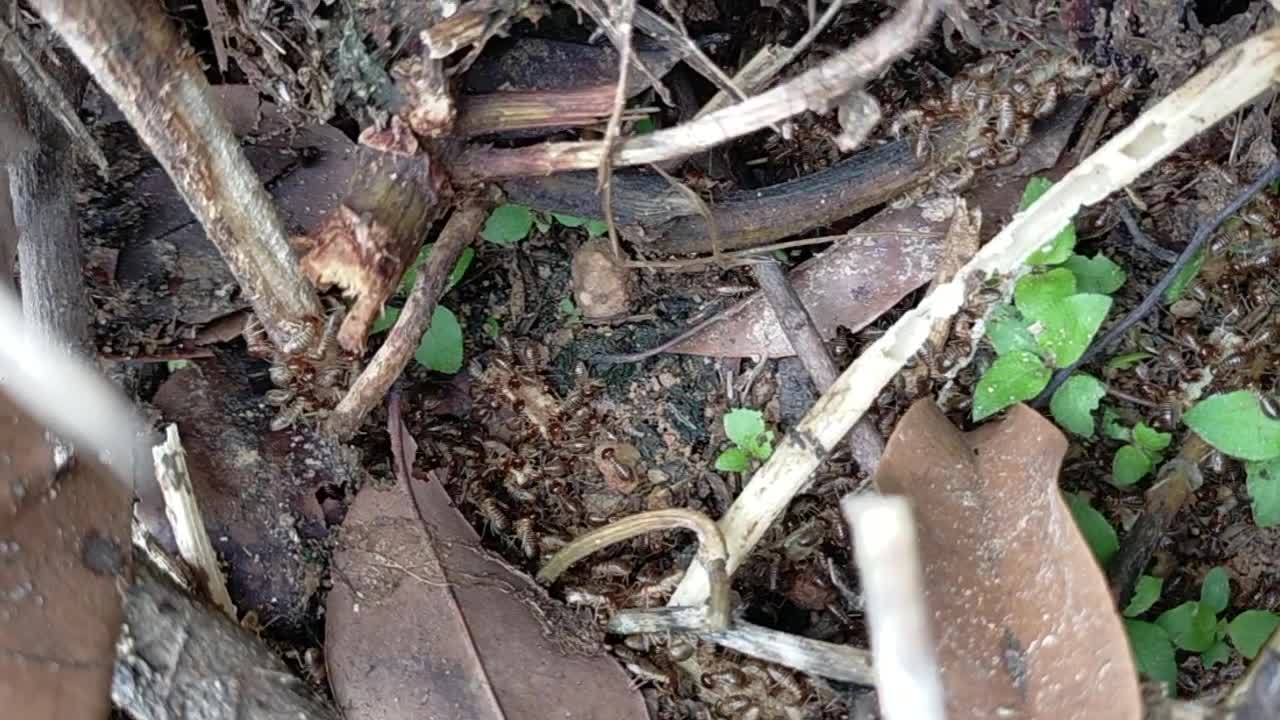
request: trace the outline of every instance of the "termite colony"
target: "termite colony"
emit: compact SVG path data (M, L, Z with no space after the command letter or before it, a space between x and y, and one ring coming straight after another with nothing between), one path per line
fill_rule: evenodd
M301 420L322 415L335 406L342 398L358 371L358 361L342 349L336 341L336 335L344 314L341 304L335 300L327 300L331 305L319 338L307 352L300 355L285 355L276 350L269 340L261 323L252 315L243 332L250 355L269 362L268 376L273 387L265 393L264 400L274 411L268 427L272 432L286 430Z
M1130 98L1137 81L1131 76L1122 79L1113 71L1098 73L1093 67L1043 49L1016 54L992 54L945 82L940 93L926 98L915 107L899 113L889 125L889 132L896 138L911 138L917 158L937 160L934 182L921 190L954 193L970 189L979 171L1012 165L1020 159L1022 149L1032 140L1035 123L1053 116L1063 98L1081 92L1104 98L1108 104L1118 108ZM955 151L942 157L935 153L935 135L945 127L962 138Z

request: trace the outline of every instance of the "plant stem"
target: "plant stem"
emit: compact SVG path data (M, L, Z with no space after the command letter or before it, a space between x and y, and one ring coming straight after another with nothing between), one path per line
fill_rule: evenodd
M61 37L114 101L161 163L227 263L274 343L285 353L302 352L316 337L322 311L315 291L302 276L275 208L247 161L230 128L212 101L210 89L191 51L181 41L157 5L126 0L33 0L30 4Z
M352 436L370 410L378 405L412 358L417 347L429 327L437 303L447 286L448 277L460 253L478 234L487 216L488 202L472 199L456 210L440 233L424 265L418 273L415 283L396 323L370 362L329 417L327 427L329 431L344 439Z

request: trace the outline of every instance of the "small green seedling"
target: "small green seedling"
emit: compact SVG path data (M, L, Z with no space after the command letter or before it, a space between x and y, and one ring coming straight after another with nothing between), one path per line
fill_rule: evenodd
M1255 523L1261 527L1280 525L1280 421L1267 415L1258 396L1253 391L1239 390L1232 392L1212 395L1193 406L1184 417L1186 424L1209 444L1224 454L1246 461L1247 491L1250 497Z
M1074 224L1069 224L1027 260L1035 269L1018 280L1014 289L1014 305L996 308L986 334L999 357L978 381L973 402L973 420L984 419L1020 401L1032 399L1048 385L1054 367L1066 367L1081 357L1108 313L1112 302L1109 295L1125 283L1125 272L1101 253L1091 258L1073 253L1076 241ZM1099 380L1088 375L1075 374L1056 391L1050 406L1055 417L1067 430L1091 438L1094 431L1092 414L1106 389ZM1031 207L1052 185L1046 178L1034 178L1027 184L1020 209Z
M1103 515L1080 496L1068 493L1065 497L1073 517L1085 540L1101 567L1105 567L1118 550L1119 546L1117 533Z
M1149 576L1140 578L1130 603L1125 609L1126 628L1139 670L1150 679L1164 682L1172 694L1176 685L1177 669L1176 654L1178 650L1199 654L1202 665L1207 668L1228 660L1233 646L1246 660L1254 658L1280 622L1280 616L1267 611L1247 610L1237 615L1229 622L1220 617L1229 606L1230 586L1227 570L1216 566L1205 575L1199 601L1189 601L1161 613L1153 623L1136 619L1151 609L1160 598L1162 580Z
M496 340L499 336L501 331L501 322L496 316L487 316L484 322L483 331L490 339Z
M1172 440L1172 434L1160 432L1141 422L1130 430L1120 425L1112 413L1106 433L1111 438L1129 442L1118 450L1113 459L1112 470L1112 483L1118 487L1129 487L1136 483L1152 471L1163 460L1163 451L1168 448ZM1104 413L1104 422L1108 421L1108 416Z
M558 306L561 314L566 320L569 325L580 324L582 320L581 314L571 297L565 297L560 302Z
M716 469L723 472L747 472L751 467L752 461L764 462L772 455L774 432L766 430L763 414L757 410L737 408L727 412L723 419L726 435L735 446L723 451L717 458L715 464Z
M464 356L464 345L462 329L456 315L447 307L438 304L434 310L431 323L415 352L415 361L433 371L451 374L461 369ZM405 273L398 287L397 295L406 294L415 281L419 270L431 252L432 246L427 244ZM473 250L468 248L463 251L450 274L445 292L449 291L462 279L474 256ZM401 311L399 307L387 306L371 328L370 335L381 333L393 327Z
M553 221L567 228L583 228L590 237L597 237L607 233L607 225L602 221L561 213L543 213L522 205L507 203L494 209L487 220L481 234L484 239L498 245L508 247L528 237L534 227L544 234L551 229Z

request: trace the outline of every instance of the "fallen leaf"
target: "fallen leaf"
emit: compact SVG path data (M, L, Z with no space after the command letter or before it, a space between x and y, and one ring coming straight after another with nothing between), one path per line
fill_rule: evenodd
M401 423L397 398L388 413L396 481L392 488L370 483L358 494L346 517L333 561L335 584L328 597L326 616L326 653L334 695L348 720L387 720L431 718L612 719L647 718L646 706L620 667L609 656L581 654L595 642L569 643L573 620L554 622L560 607L528 579L480 548L478 537L454 507L438 480L415 480L412 467L416 444Z
M78 455L61 471L56 469L45 431L0 391L0 527L0 706L3 716L36 720L86 720L107 717L110 712L109 694L116 639L123 616L118 588L128 582L131 557L129 530L130 493L99 464L86 455Z
M840 326L855 332L869 324L908 294L936 277L944 246L939 235L943 228L923 218L918 208L883 212L835 243L829 250L790 271L788 278L823 338L832 339ZM668 352L725 357L784 357L795 355L765 297L757 292L718 315L718 320L670 348Z
M310 620L309 603L323 573L323 566L311 547L327 538L324 514L315 493L322 487L342 487L354 482L353 468L342 448L313 429L302 425L280 432L266 431L274 411L250 387L250 363L241 356L227 355L197 362L172 374L157 392L153 401L167 419L179 425L197 500L213 545L227 566L229 591L241 612L255 611L261 623L275 632L301 629ZM153 510L154 499L145 497L139 502L147 511L139 511L152 534L164 539L168 535L162 512Z
M947 693L949 716L971 718L1014 714L1025 720L1066 720L1092 718L1136 720L1142 711L1136 673L1123 627L1104 578L1074 522L1056 483L1067 443L1060 430L1024 404L1011 407L1005 419L961 434L928 398L914 403L890 438L874 480L882 492L907 496L915 507L928 601L934 618L940 668Z

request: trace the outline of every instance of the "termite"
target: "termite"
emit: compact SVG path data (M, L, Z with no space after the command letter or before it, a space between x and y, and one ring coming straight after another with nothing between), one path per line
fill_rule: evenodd
M514 533L521 548L526 557L532 559L537 558L539 549L534 528L534 518L526 516L516 520L514 524Z

